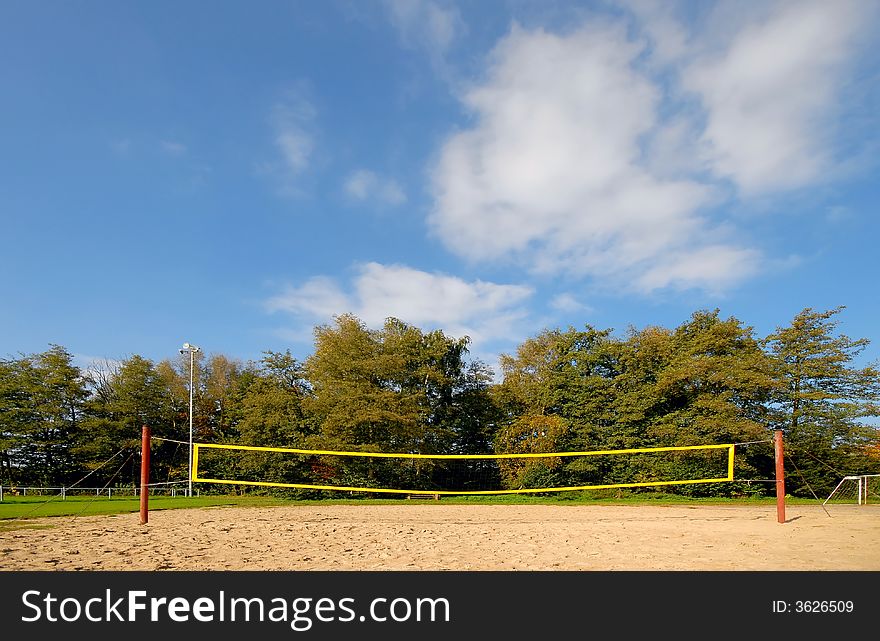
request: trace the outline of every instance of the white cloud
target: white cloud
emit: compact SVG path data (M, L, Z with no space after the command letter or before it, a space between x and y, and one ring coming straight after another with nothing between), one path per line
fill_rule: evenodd
M309 157L313 149L313 144L311 136L299 127L288 124L280 129L276 139L276 143L282 152L285 161L291 173L296 174L304 170L308 165Z
M663 258L650 270L641 275L635 282L636 289L646 292L670 286L681 289L692 288L700 288L718 295L729 287L758 273L764 260L758 251L721 245L703 247L680 253L673 253Z
M401 186L395 180L386 180L382 185L378 194L379 199L383 202L393 205L403 204L407 199L406 195Z
M348 196L359 201L374 201L389 205L399 205L404 203L407 199L405 192L395 180L380 177L374 172L365 169L361 169L352 173L345 182L344 189Z
M323 276L317 276L311 278L299 287L287 287L283 293L271 298L267 303L268 311L283 311L306 316L327 319L335 315L350 311L350 301L348 297L339 287L334 279Z
M161 149L166 153L173 156L179 156L185 154L188 150L185 144L171 140L161 140L160 143Z
M586 26L566 36L516 28L494 49L486 82L465 93L464 102L476 115L478 124L447 139L432 175L436 205L429 224L451 250L474 261L511 257L534 271L548 273L564 272L633 280L649 273L662 260L695 244L708 227L696 212L714 197L710 188L694 180L662 179L641 166L641 139L658 126L659 89L633 67L643 48L629 40L622 25L603 24ZM679 278L687 278L684 261L678 270L665 270Z
M701 132L697 125L694 114L681 113L666 120L663 125L654 129L645 140L644 153L644 163L650 173L659 178L668 179L692 176L709 170L709 166L705 144L701 139Z
M395 317L422 328L439 328L454 336L469 335L474 341L513 340L522 337L518 327L528 314L522 305L532 296L533 290L526 286L491 283L479 280L471 281L440 273L431 273L400 265L385 265L372 262L358 266L350 288L346 291L333 279L321 276L311 278L299 286L288 286L284 291L268 300L266 306L268 311L283 311L310 322L327 322L335 315L352 312L371 327L380 327L387 317Z
M471 119L445 140L430 171L435 204L428 218L430 229L450 250L471 261L505 261L536 273L587 276L599 285L645 292L668 287L724 291L773 263L741 236L746 231L724 217L731 200L798 188L821 179L834 158L834 117L841 101L840 88L858 45L859 2L761 3L760 10L746 11L741 4L723 2L708 11L693 12L687 26L668 5L637 0L620 0L632 20L592 17L580 27L557 33L514 26L490 54L484 75L459 96Z
M684 86L698 95L706 110L707 123L703 135L708 160L717 174L729 178L747 195L800 187L821 179L833 160L833 117L839 102L846 66L852 61L859 34L876 8L854 0L818 1L772 4L768 15L743 19L743 23L719 52L703 42L704 51L690 60L682 74Z
M314 121L316 114L316 110L312 103L304 96L304 91L296 90L289 93L286 100L275 105L272 116L272 121L275 131L274 141L282 155L288 176L295 177L308 168L315 147L314 136Z
M374 172L366 170L359 170L352 173L346 181L344 188L347 194L352 197L359 200L366 200L377 183L377 178Z
M385 4L390 21L397 31L404 46L414 49L423 49L436 67L442 67L444 58L453 42L464 28L464 24L456 7L452 6L443 7L441 3L431 0L386 0Z
M649 41L651 50L651 62L661 64L677 61L684 56L689 47L689 35L675 14L676 7L674 2L659 2L655 0L620 0L619 4L635 15L639 20L642 30Z
M551 308L563 312L585 312L592 311L590 307L582 303L571 293L560 293L552 298L550 301Z

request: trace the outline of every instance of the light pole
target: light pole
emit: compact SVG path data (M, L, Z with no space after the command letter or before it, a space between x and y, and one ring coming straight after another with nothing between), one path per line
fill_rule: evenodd
M199 347L186 342L179 351L181 354L190 353L190 375L189 398L189 458L188 481L188 496L192 498L192 473L193 451L193 398L194 376L194 354L200 351Z

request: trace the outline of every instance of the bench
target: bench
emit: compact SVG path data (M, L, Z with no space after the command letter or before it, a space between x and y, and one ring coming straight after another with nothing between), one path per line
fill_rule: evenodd
M439 500L441 496L437 493L413 493L407 495L407 499L430 500Z

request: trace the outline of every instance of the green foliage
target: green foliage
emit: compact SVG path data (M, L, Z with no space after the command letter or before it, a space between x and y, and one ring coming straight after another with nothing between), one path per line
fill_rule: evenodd
M865 420L880 414L880 374L876 366L856 367L854 363L869 343L837 333L839 308L823 312L806 309L763 341L737 318L720 318L718 311L698 311L676 328L632 328L619 338L609 329L548 329L521 343L513 354L500 356L502 380L493 384L491 369L468 356L469 339L421 329L390 317L380 329L370 329L356 316L344 315L315 330L315 352L303 363L287 352L267 351L259 362L240 363L221 354L196 354L191 373L189 355L156 364L138 355L81 372L63 347L0 361L0 483L60 485L92 471L91 484L136 483L140 428L148 423L156 436L186 442L189 432L189 397L192 392L194 437L197 441L292 448L420 453L543 453L758 441L737 449L735 476L739 479L773 478L772 430L784 429L788 449L787 488L796 495L824 494L845 474L880 472L878 433ZM549 457L477 462L319 457L209 450L202 457L203 472L225 478L342 485L466 489L572 486L725 476L725 450L658 456ZM187 445L158 440L154 445L153 480L178 480L187 478ZM770 484L741 482L675 486L665 491L694 497L751 496L773 490ZM128 468L102 464L121 448L129 458ZM298 498L328 498L322 491L291 491ZM631 491L654 496L653 489Z
M0 483L30 483L46 485L72 478L79 471L73 452L73 444L82 419L87 395L80 370L72 364L72 355L62 347L53 344L45 353L23 356L0 363L0 447L2 454L0 461Z
M775 385L772 361L748 329L735 319L721 320L716 312L698 312L674 331L650 326L641 331L631 330L623 340L613 339L610 331L591 328L546 331L522 344L514 357L501 358L505 379L492 393L506 416L494 443L498 451L516 452L580 451L739 442L767 438L767 405ZM648 464L643 457L612 457L597 460L571 459L563 464L566 485L637 482L705 477L685 461L662 466L656 460ZM746 455L739 472L758 473L753 460ZM519 481L508 471L504 475L513 488ZM524 470L525 464L511 462L504 467Z
M305 365L311 392L306 406L316 423L318 432L312 442L326 449L355 449L374 451L417 453L485 452L492 436L494 410L486 392L492 374L482 363L465 361L469 339L448 337L440 331L426 332L390 317L381 330L370 330L356 317L344 315L336 318L334 325L315 328L315 351ZM351 461L341 473L350 483L359 482L372 486L401 480L394 467L385 468L372 460L372 467L358 471L359 463Z
M93 379L101 387L100 392L94 394L89 404L87 417L82 421L76 441L78 456L87 470L95 470L90 482L101 485L111 480L138 484L138 464L142 426L148 425L156 437L182 439L185 433L175 424L173 400L167 380L161 376L153 362L138 355L134 355ZM173 476L172 453L179 450L179 446L172 443L154 443L155 451L152 478L156 480L167 480ZM119 470L120 461L103 467L108 459L121 449L130 462L126 469ZM185 463L183 457L178 457L179 463Z
M779 383L773 398L772 417L773 426L784 430L790 457L795 468L795 474L788 473L787 490L803 493L811 490L827 495L843 475L880 472L880 461L870 455L880 443L877 430L862 420L880 414L880 372L876 366L854 367L853 362L868 344L867 339L854 340L843 334L835 335L838 321L835 317L845 308L840 307L824 312L817 312L808 308L799 313L788 327L780 328L765 340L775 363L775 376Z

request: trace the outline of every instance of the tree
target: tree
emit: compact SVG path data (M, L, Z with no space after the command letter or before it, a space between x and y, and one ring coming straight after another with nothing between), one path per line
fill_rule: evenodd
M237 403L235 430L240 444L280 447L305 447L304 437L313 431L306 421L304 401L310 393L310 387L304 376L303 366L291 354L289 350L283 353L267 351L261 360L259 368L249 380Z
M484 364L466 362L468 338L452 338L439 331L428 332L390 317L381 329L373 330L353 315L336 317L334 325L317 327L315 351L306 363L306 372L313 391L308 406L320 430L319 441L325 448L425 454L462 451L466 448L486 446L493 426L491 407L486 391L490 374ZM342 470L350 484L377 483L394 484L435 479L448 473L448 466L431 459L414 462L405 471L398 461L371 459L366 466L362 461L348 461Z
M659 438L662 445L672 441L680 445L710 442L734 442L766 438L768 415L766 404L770 399L774 386L772 362L763 352L750 327L744 327L738 319L720 320L718 310L695 313L671 335L672 347L671 359L659 374L651 392L659 404L658 419L652 426L651 434Z
M82 422L78 440L78 455L94 470L121 449L135 455L140 452L140 433L143 425L149 425L154 436L181 440L183 433L174 430L172 400L165 380L161 377L152 361L137 354L123 361L110 375L100 395L95 396L90 404L88 419ZM170 478L173 469L177 476L186 476L187 460L179 455L180 445L169 442L153 443L155 454L152 465L155 477ZM136 460L132 457L130 466L119 479L136 482ZM97 481L108 481L116 469L111 465L94 476Z
M495 437L495 450L504 453L535 453L603 449L612 432L613 379L616 374L610 330L601 331L586 325L585 330L546 330L517 347L515 356L502 355L500 361L504 379L492 392L502 414L502 423ZM550 457L546 458L501 460L501 476L508 487L569 484L575 474L584 483L588 477L596 478L599 470L595 460Z
M720 320L717 310L697 312L676 330L653 327L630 331L624 340L612 338L610 331L586 326L584 330L547 330L520 345L515 356L501 357L505 379L493 392L506 418L496 437L496 449L511 452L554 452L728 443L766 438L766 407L774 383L771 364L749 329L734 318ZM718 462L703 461L697 456L668 456L662 457L589 457L533 459L531 465L515 461L506 466L531 479L541 478L544 483L580 485L695 478L710 475L699 471L718 467ZM741 460L741 471L754 472L754 463ZM704 485L679 491L708 492Z
M229 432L233 425L233 416L230 411L236 393L238 389L238 381L242 374L242 366L240 362L231 359L221 354L211 354L205 366L202 396L202 409L200 413L204 418L203 422L202 437L208 439L220 437Z
M745 326L736 318L721 319L717 310L699 311L670 334L671 357L646 393L654 399L647 436L656 445L690 445L736 443L769 440L768 428L769 416L767 405L777 384L774 378L772 362L762 350L759 340L754 337L752 328ZM678 478L693 478L708 470L718 470L711 476L724 476L723 452L706 450L689 456L679 455L679 461L670 466L670 471ZM735 475L741 478L767 478L772 468L770 444L760 447L739 447L737 453ZM735 492L757 492L760 488L746 484L685 486L681 491L691 494L711 494Z
M1 482L33 483L47 486L70 483L79 470L73 455L73 441L83 417L85 400L88 394L81 370L73 364L73 356L61 346L53 345L45 352L3 362L0 366L0 445L3 453L0 462Z
M287 351L283 353L266 351L258 366L251 365L243 368L224 359L212 358L208 371L207 396L216 399L218 414L218 428L215 434L223 441L239 445L290 448L307 448L306 436L313 430L306 420L303 402L310 389L303 377L303 366ZM220 478L288 483L314 483L308 472L308 462L304 457L286 453L270 453L235 450L208 450L203 451L200 468L207 474Z
M320 423L321 434L328 442L380 451L429 453L444 450L453 438L443 412L450 406L457 375L463 365L461 357L466 349L466 341L451 339L438 332L425 335L419 329L395 319L388 319L381 330L369 330L357 317L345 315L336 318L335 326L316 327L316 349L306 363L307 374L314 391L311 407Z
M835 317L846 308L842 306L819 313L808 307L796 315L789 326L777 328L776 332L766 338L765 344L774 360L779 384L773 405L775 413L774 426L784 430L792 461L797 467L794 475L789 470L787 486L794 492L807 493L811 487L814 492L828 493L843 475L878 471L876 460L869 456L870 448L878 443L878 431L862 420L880 415L880 372L876 366L856 367L852 364L869 344L867 339L852 339L836 330L840 321Z
M17 457L17 448L19 441L20 424L23 418L21 414L22 410L21 390L17 380L17 363L12 360L1 360L0 365L0 484L11 484L17 481L19 467L16 463Z

